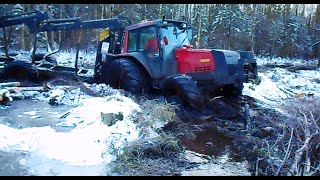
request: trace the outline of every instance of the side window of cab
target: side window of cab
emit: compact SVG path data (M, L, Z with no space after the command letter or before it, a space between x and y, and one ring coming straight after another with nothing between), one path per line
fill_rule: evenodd
M128 36L128 52L134 52L138 51L138 45L137 47L138 39L138 33L136 28L135 30L133 30L129 31Z
M147 56L152 56L156 57L159 56L158 39L157 41L156 27L154 26L147 26L149 27L144 27L136 29L130 30L128 33L128 52L143 52L147 54Z
M159 56L159 51L157 35L156 31L156 27L154 26L148 26L150 27L146 27L142 29L141 30L141 35L140 48L143 48L143 51L146 53L147 57L151 58Z

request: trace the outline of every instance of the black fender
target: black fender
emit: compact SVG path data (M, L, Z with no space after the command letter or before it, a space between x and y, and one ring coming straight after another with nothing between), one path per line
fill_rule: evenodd
M155 78L156 78L153 74L151 70L150 66L147 61L148 60L142 52L131 52L133 53L128 53L117 55L118 58L127 58L132 60L136 63L141 67L148 77Z

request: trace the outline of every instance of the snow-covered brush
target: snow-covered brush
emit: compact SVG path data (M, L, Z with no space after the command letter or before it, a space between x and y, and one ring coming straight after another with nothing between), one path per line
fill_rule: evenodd
M318 175L320 172L320 158L319 153L320 145L319 141L320 137L320 115L318 111L320 99L318 98L311 100L304 100L300 99L292 101L291 107L287 107L288 113L292 115L287 119L278 120L274 127L279 129L274 133L273 137L264 138L260 145L260 155L264 154L264 156L258 158L256 164L256 175L276 175L274 176L285 175L310 176ZM263 163L269 164L262 167Z
M176 174L177 169L181 168L180 164L187 164L188 160L182 157L182 153L184 152L184 148L179 144L176 138L167 135L165 136L148 139L140 139L126 144L125 148L123 150L122 154L118 155L117 160L112 163L109 171L109 175L113 175L116 173L119 175L128 175L130 176L135 175L142 176L167 175L165 176Z

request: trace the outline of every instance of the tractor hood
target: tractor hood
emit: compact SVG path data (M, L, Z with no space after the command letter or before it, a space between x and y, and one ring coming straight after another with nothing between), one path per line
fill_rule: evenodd
M178 65L178 72L182 74L190 73L207 72L214 71L215 69L215 65L211 50L207 49L194 49L187 47L183 47L185 48L175 48L174 53L175 51L175 57L177 61Z
M243 74L243 61L241 61L239 53L235 51L218 49L193 49L189 47L184 47L182 48L176 48L174 52L175 52L175 57L177 61L178 67L178 73L185 74L192 76L194 80L205 81L213 81L218 84L232 84L236 81L241 81Z

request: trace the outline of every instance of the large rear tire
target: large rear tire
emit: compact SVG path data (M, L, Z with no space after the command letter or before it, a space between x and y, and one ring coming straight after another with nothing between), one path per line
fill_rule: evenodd
M196 109L200 109L203 105L203 97L200 90L197 85L195 81L189 76L185 75L174 75L176 76L172 76L165 80L164 84L162 89L164 97L170 102L172 100L178 104L182 104L185 107L190 107Z
M38 82L40 81L40 77L38 71L35 66L35 65L32 64L27 62L21 61L15 60L17 61L10 62L3 70L3 75L5 80L12 81L19 81L23 83L26 82L30 81L34 82Z
M143 72L140 67L130 60L128 59L120 58L122 59L115 60L111 62L107 69L108 70L104 73L105 83L116 89L123 89L132 93L137 94L141 94L146 87L146 78Z

